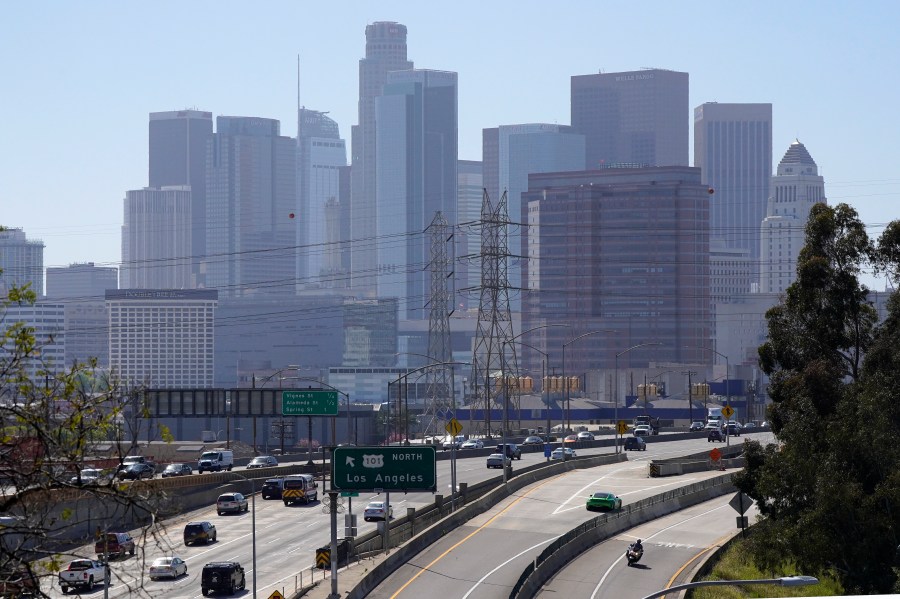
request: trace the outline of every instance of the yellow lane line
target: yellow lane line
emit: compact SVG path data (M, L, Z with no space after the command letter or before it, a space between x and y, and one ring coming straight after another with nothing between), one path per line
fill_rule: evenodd
M547 480L535 487L516 499L509 505L471 533L449 548L427 565L421 569L409 580L400 587L390 598L395 599L411 584L422 574L430 569L438 562L459 546L481 531L531 493L539 489L546 484L553 481L563 475L557 475L557 476Z
M702 556L706 553L719 548L722 544L731 535L726 535L716 540L713 544L707 547L695 555L682 565L673 575L666 584L665 588L671 587L675 581L687 567L694 563Z

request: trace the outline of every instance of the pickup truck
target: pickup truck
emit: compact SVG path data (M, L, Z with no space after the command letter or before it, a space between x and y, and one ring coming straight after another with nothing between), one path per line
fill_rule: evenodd
M94 585L98 583L105 583L107 575L106 565L98 561L85 559L76 559L69 563L67 568L59 572L59 580L62 592L66 594L70 588L74 588L82 587L89 591L93 589Z

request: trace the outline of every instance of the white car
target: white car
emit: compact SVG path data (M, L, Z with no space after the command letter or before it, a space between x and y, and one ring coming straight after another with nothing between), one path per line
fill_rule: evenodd
M709 431L710 430L721 430L722 427L718 421L712 421L708 423L707 423L703 430L705 430Z
M511 465L511 458L505 456L501 453L493 453L487 457L486 462L486 468L503 468L505 462L506 467Z
M596 439L592 433L584 431L577 434L577 441L593 441Z
M386 510L384 501L371 501L366 507L364 511L364 520L368 522L376 520L386 520L385 516ZM392 506L387 506L387 518L393 518L393 510Z
M648 425L639 425L634 428L633 435L636 436L647 436L651 435L652 431L651 427Z
M483 441L479 440L473 440L471 439L466 441L461 445L461 449L482 449L484 446Z
M576 453L574 449L569 447L563 448L557 448L553 450L550 457L554 460L563 460L565 455L565 459L570 459L576 457Z
M154 580L164 577L176 578L182 575L187 575L187 565L185 561L176 556L157 558L150 567L149 572L149 579Z

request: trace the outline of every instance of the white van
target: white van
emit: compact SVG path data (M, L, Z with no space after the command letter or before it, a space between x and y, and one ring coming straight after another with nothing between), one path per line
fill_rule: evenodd
M204 471L219 472L223 470L231 471L234 463L233 451L219 448L203 452L198 461L198 471L201 475Z

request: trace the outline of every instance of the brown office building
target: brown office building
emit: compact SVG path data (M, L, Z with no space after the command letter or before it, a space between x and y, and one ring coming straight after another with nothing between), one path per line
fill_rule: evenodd
M570 374L613 368L619 353L618 368L647 366L650 362L702 363L710 361L711 327L709 295L709 188L701 183L700 169L689 167L650 167L529 175L528 192L522 195L528 213L527 254L523 274L526 291L523 300L522 331L545 324L567 324L569 328L549 327L533 332L526 341L547 353L550 366L561 366L564 343L586 333L601 331L566 347L565 368ZM523 352L527 370L540 373L542 356L525 348ZM659 343L624 352L643 343Z

